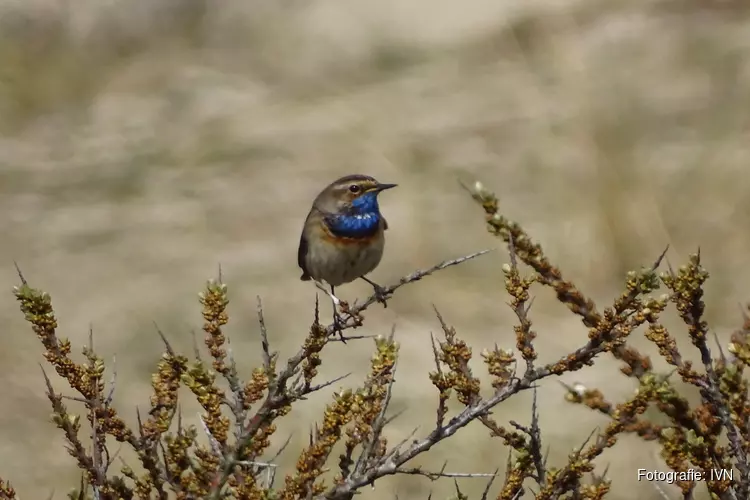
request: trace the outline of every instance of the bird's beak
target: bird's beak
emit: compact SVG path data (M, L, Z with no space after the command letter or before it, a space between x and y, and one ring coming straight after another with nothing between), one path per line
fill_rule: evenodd
M397 184L393 184L379 183L375 188L375 192L380 192L389 189L396 187L397 187Z

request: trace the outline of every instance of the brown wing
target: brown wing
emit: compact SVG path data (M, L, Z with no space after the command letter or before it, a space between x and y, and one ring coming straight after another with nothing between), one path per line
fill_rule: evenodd
M388 225L387 221L384 217L382 218L383 222L383 229L386 230L388 229Z
M299 247L297 250L297 263L302 271L302 276L298 277L303 281L310 281L310 276L307 272L307 268L305 265L305 257L307 257L307 238L305 238L305 232L303 231L299 238Z
M308 242L303 231L300 237L300 241L298 249L298 264L303 272L300 279L304 281L309 281L311 278L306 268L305 259L308 252Z

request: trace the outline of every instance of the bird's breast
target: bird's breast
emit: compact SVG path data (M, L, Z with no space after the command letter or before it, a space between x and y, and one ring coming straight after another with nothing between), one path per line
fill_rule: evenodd
M382 240L384 231L382 219L373 227L368 226L366 230L351 224L348 230L335 229L325 222L321 224L321 233L322 239L335 245L356 246L367 246Z
M359 239L367 240L375 236L382 231L382 216L377 212L364 212L366 213L344 214L337 214L325 217L323 221L330 233L334 236L342 238Z

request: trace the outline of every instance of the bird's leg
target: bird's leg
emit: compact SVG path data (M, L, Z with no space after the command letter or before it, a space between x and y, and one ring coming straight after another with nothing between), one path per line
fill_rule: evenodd
M340 305L341 303L340 299L339 299L333 294L334 288L335 287L331 287L331 291L329 292L324 286L324 285L317 281L314 281L317 288L324 292L331 299L335 309L335 307Z
M339 313L337 308L342 304L342 301L335 296L335 287L331 285L330 288L330 293L321 283L316 280L315 283L316 287L328 295L332 302L333 310L333 321L334 331L339 334L342 343L346 343L345 338L343 335L343 328L344 322Z
M334 294L335 290L334 286L331 284L331 296L333 300L333 313L334 331L337 332L342 343L346 344L345 338L343 334L343 327L342 329L344 323L337 309L341 302Z
M386 299L388 299L386 289L364 276L360 277L367 282L373 287L377 301L383 304L384 308L387 308L387 304Z
M343 334L343 321L337 309L341 304L343 302L334 295L335 290L334 286L330 286L330 293L324 286L324 285L316 280L315 283L316 287L328 295L332 302L333 310L333 321L334 331L338 333L340 338L343 343L346 343Z

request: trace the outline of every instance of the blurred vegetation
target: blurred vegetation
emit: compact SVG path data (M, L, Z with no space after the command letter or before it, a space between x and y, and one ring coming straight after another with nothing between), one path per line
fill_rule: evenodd
M118 18L118 8L101 16L91 28L82 33L75 30L75 25L72 21L74 2L63 2L33 7L22 5L4 7L0 23L0 60L4 61L0 86L2 127L5 132L17 130L39 116L86 107L107 84L110 78L121 68L140 54L166 44L200 44L201 23L207 12L207 3L202 0L181 0L177 2L165 2L150 12L151 16L138 20L149 22L147 28L139 24L134 31L133 25Z

